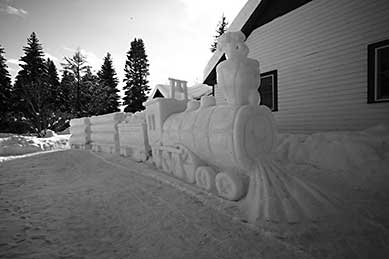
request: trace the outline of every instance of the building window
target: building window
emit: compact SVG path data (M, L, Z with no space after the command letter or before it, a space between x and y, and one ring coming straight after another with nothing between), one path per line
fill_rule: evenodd
M371 44L368 47L368 103L383 102L389 102L389 40L385 40L377 43Z
M273 70L265 73L260 74L261 80L261 84L258 91L259 91L261 98L261 102L259 104L268 106L272 111L278 111L278 105L277 78L277 70Z

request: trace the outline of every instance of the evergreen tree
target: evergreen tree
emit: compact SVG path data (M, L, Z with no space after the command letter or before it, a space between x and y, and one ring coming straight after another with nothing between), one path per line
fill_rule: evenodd
M8 68L5 57L2 55L5 53L4 49L3 49L0 44L0 131L8 131L10 130L9 125L10 123L8 114L11 110L10 109L12 103L11 100L11 80L10 75L7 68Z
M64 94L62 92L61 83L60 85L57 69L53 61L47 58L46 65L47 72L46 76L46 80L50 92L50 96L48 97L48 101L51 105L51 111L53 111L49 114L48 123L48 128L55 131L61 131L68 127L68 123L70 119L71 115L70 113L61 110L61 106L63 105L61 98Z
M60 91L60 84L57 69L53 61L48 58L46 62L47 75L46 80L48 84L51 94L50 92L50 97L52 106L56 109L60 103L59 104L60 101L58 97L58 91Z
M50 87L47 81L47 69L44 58L43 50L35 33L33 32L27 40L27 46L23 48L25 54L20 59L23 63L20 65L22 69L19 72L16 78L13 94L14 98L15 108L20 114L19 120L26 120L30 125L32 130L36 132L39 135L47 129L48 125L48 119L51 112L51 101L50 103L51 93Z
M75 91L74 87L76 84L76 80L73 74L66 70L64 70L62 76L62 78L60 84L59 90L57 93L57 106L61 112L65 112L71 114L72 114L72 110L74 107Z
M216 35L214 37L214 42L212 44L210 49L212 53L216 51L217 47L217 42L218 38L226 32L228 23L223 13L222 16L222 17L217 26Z
M82 76L87 70L87 69L91 67L87 64L86 58L83 54L82 56L80 49L77 49L76 53L74 54L72 58L64 57L66 58L64 58L66 62L62 64L65 70L66 70L73 74L76 81L76 86L75 84L76 92L75 90L74 110L74 114L76 117L80 117L84 112L83 113L83 108L81 105L81 80Z
M104 114L106 98L105 91L103 91L99 83L99 78L93 74L90 68L87 69L80 82L81 86L80 101L83 108L83 116L87 116L98 115Z
M99 80L100 90L104 89L105 91L104 97L105 99L102 104L105 109L104 113L110 113L119 111L119 98L120 98L118 94L119 90L117 89L118 81L116 77L116 73L113 67L110 53L107 53L106 57L104 58L104 62L98 74Z
M125 90L124 105L127 105L123 111L135 113L133 112L144 110L143 102L147 100L146 94L150 91L148 84L147 77L149 74L148 68L149 66L147 56L145 52L144 44L142 39L135 39L131 43L131 47L127 54L127 60L125 66L125 77L124 81L126 84L124 87Z

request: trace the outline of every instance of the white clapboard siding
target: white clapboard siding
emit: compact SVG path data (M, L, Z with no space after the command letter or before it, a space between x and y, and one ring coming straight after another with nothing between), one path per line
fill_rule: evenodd
M277 69L278 83L278 111L274 112L279 130L283 132L306 133L333 130L359 130L382 123L389 123L389 103L367 103L367 48L369 44L389 39L389 0L314 0L256 29L248 38L246 42L250 49L249 57L259 60L261 73Z

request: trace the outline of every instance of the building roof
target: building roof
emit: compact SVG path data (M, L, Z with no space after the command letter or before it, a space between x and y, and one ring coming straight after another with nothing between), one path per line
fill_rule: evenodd
M189 87L188 88L188 98L193 99L198 99L202 97L202 96L209 95L212 93L212 89L213 88L208 85L204 84L196 84L196 85ZM155 98L158 97L170 98L170 85L158 84L152 90L148 99L150 100ZM179 98L183 98L183 96L176 96Z
M248 0L248 1L238 14L229 27L227 31L242 31L246 35L246 39L257 28L311 1L313 0ZM203 81L205 84L212 85L216 84L216 66L225 59L224 53L218 50L217 49L205 67Z
M161 84L157 84L153 89L150 94L148 99L150 100L155 98L157 97L159 97L155 95L159 92L162 96L166 98L170 96L170 86L168 85Z

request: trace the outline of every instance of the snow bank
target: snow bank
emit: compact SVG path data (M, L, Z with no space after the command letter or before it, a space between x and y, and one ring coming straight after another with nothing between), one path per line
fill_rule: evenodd
M32 136L26 136L11 134L0 134L0 157L20 155L36 152L43 151L70 148L68 143L70 135L57 135L53 132L50 132L51 137L40 138Z
M278 145L276 151L278 160L287 160L291 162L303 164L310 164L319 168L335 170L369 170L372 164L379 165L389 164L389 125L380 125L363 131L353 132L331 132L315 133L311 135L297 134L279 134Z

